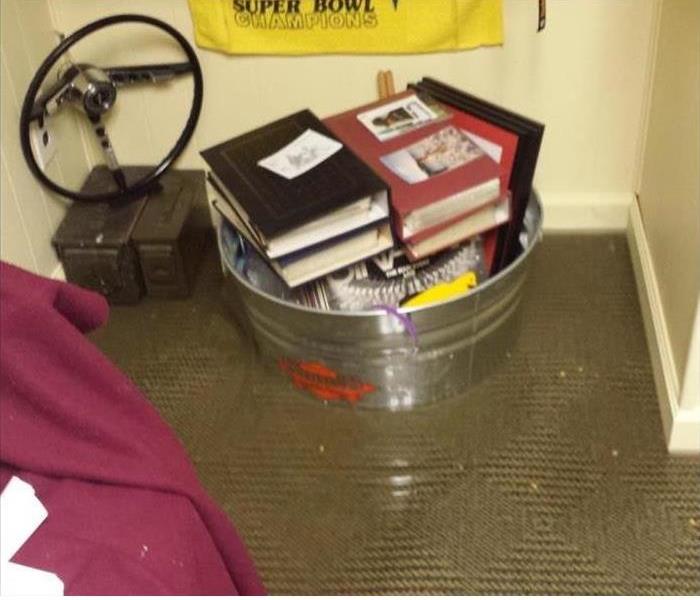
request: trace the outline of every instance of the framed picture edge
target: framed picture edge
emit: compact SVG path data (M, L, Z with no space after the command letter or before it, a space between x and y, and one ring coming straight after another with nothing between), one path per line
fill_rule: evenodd
M423 92L456 109L466 112L518 136L518 145L509 184L513 199L513 215L512 221L498 228L498 237L491 275L505 267L519 255L518 246L519 234L530 197L534 175L544 130L544 125L431 78L423 78L420 82L407 86L418 92Z

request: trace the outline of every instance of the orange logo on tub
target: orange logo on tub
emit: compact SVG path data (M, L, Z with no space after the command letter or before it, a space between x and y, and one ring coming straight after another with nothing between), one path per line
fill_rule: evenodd
M372 384L364 382L338 374L337 372L320 362L300 361L282 358L278 360L278 365L281 371L289 376L291 381L297 388L309 391L318 399L330 401L339 401L343 400L354 405L365 395L376 390Z

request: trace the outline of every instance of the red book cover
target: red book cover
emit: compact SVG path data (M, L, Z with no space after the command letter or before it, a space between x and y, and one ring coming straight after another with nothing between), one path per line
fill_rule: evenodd
M442 116L436 120L383 140L379 139L357 116L392 104L399 100L414 96L416 92L408 91L328 118L323 121L339 139L346 144L379 174L390 186L395 229L399 237L405 241L413 239L416 234L435 233L464 216L465 211L442 223L412 231L407 235L403 235L405 216L411 212L495 178L501 178L501 191L506 191L518 137L484 121L450 107L431 101L430 107L437 106ZM406 150L411 149L413 158L431 144L427 141L446 136L448 145L454 138L456 132L466 132L480 137L497 150L496 154L481 152L474 158L468 158L468 162L442 170L419 181L409 182L404 174L400 174L403 165L395 166L407 159ZM498 193L484 203L497 201Z

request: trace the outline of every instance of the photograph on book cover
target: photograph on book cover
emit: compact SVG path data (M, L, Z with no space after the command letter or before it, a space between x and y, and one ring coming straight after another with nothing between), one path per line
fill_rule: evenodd
M357 115L358 120L380 141L385 141L424 125L442 118L444 114L433 109L415 95L412 95L367 111Z
M544 125L431 78L427 77L415 84L411 84L409 88L416 92L429 95L438 101L458 110L461 116L479 122L492 131L500 132L502 139L509 137L512 141L507 146L503 143L504 155L501 162L503 167L510 162L504 182L506 187L511 193L511 219L497 230L493 261L491 271L492 275L508 265L518 256L522 248L519 242L524 217L532 188L533 177L544 131Z
M449 126L407 147L380 158L382 162L397 175L407 182L413 184L418 183L466 164L485 154L471 138L468 133L453 126Z

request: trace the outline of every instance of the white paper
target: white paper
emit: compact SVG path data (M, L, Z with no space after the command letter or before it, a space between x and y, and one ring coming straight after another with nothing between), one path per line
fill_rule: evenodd
M0 596L21 596L25 595L36 596L64 596L64 583L55 574L45 571L9 562L0 564Z
M344 146L339 142L308 128L304 133L279 151L259 161L257 164L287 179L292 179L312 169L340 150Z
M359 121L381 141L385 141L426 123L436 120L438 116L433 110L415 95L412 95L356 115Z
M36 496L33 487L14 475L0 494L0 595L63 595L63 583L55 574L10 562L12 558L48 516L48 512Z
M13 476L0 495L0 562L8 562L25 542L46 518L48 513L41 503L36 497L33 487L19 478Z

